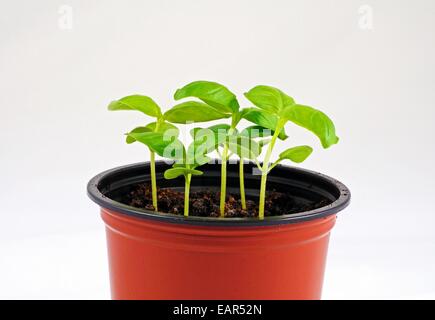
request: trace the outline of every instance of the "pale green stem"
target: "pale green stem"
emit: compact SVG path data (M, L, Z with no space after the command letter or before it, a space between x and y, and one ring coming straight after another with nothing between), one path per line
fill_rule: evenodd
M264 160L262 168L262 174L260 188L259 214L259 219L262 220L264 219L264 209L265 203L266 185L267 177L269 170L269 164L272 153L272 151L279 134L284 126L285 122L285 121L280 120L278 123L274 134L268 147Z
M190 190L191 174L187 174L187 176L185 176L185 185L184 204L184 216L187 217L189 216L189 198Z
M229 150L228 141L225 141L221 158L222 163L221 164L221 175L220 208L220 217L224 218L225 214L225 208L226 192L227 170L228 148ZM228 136L230 136L233 132L237 124L237 115L234 114L232 118L232 122L229 130L228 131Z
M243 158L240 158L239 169L240 190L241 203L243 211L244 210L246 210L246 199L245 195L244 178L244 163Z
M153 152L150 148L150 160L151 180L151 184L152 200L153 206L155 211L158 211L157 189L156 179L155 158L155 152ZM159 128L160 122L157 118L156 125L154 132L157 132Z
M220 204L220 217L224 218L225 214L225 210L226 190L226 180L227 176L226 174L227 164L228 144L229 143L225 143L224 146L221 159L222 163L221 164L221 183Z
M153 206L155 211L158 211L157 190L156 181L155 158L155 154L150 148L150 162L151 178L151 182L152 200Z

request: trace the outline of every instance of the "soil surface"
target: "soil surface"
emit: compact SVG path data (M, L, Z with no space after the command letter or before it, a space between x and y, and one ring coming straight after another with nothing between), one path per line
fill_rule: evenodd
M317 203L308 205L299 203L292 197L287 194L274 191L266 193L265 210L265 216L273 216L308 211L328 205L331 202L327 200L322 200ZM193 216L214 217L219 217L219 211L220 193L212 190L205 190L203 191L191 192L190 196L189 215ZM183 215L184 211L184 193L169 189L158 189L158 210L162 212ZM152 203L151 186L143 184L138 184L120 201L126 204L138 208L154 210ZM229 194L227 198L225 212L225 217L254 217L258 216L258 202L249 199L246 199L247 209L243 210L238 196Z

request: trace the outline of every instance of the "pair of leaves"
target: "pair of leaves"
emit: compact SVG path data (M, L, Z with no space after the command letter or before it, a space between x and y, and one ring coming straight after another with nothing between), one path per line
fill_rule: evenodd
M195 147L196 141L194 141L188 148L187 154L183 161L179 161L173 164L173 168L169 169L165 171L164 175L166 179L174 179L182 175L186 178L190 175L200 175L204 173L196 168L201 166L210 161L210 159L207 155L207 149L203 145L199 145L199 147Z
M188 161L190 161L183 144L176 136L168 135L167 132L163 133L159 132L132 132L127 135L135 141L141 142L149 147L153 151L162 157L175 160L173 168L166 170L164 174L166 179L173 179L183 175L186 177L189 175L199 175L203 173L199 170L195 170L195 168L209 161L208 157L204 163L197 162L193 162L191 166Z
M224 86L215 82L205 81L195 81L177 90L173 99L178 100L190 97L196 98L202 101L190 101L184 102L175 106L166 112L163 116L167 121L174 123L204 122L226 118L230 117L239 110L239 105L235 95ZM162 114L159 106L149 97L141 95L131 95L112 102L107 109L114 111L119 110L136 110L153 117L161 118Z
M177 90L174 95L174 99L178 100L186 98L197 98L203 102L193 101L188 101L175 106L164 114L165 119L173 123L204 122L227 118L228 118L237 113L239 109L239 104L235 95L224 86L215 82L205 81L195 81Z
M177 159L184 156L185 152L182 144L177 138L179 134L178 128L162 119L161 109L154 100L147 96L139 95L130 95L114 101L109 104L108 109L112 111L127 110L137 110L149 116L157 118L157 122L152 122L145 126L136 128L127 134L126 141L129 144L138 141L146 145L154 152L166 158Z
M130 132L127 137L128 141L138 141L148 146L153 151L162 157L175 160L173 168L166 170L164 176L168 179L173 179L183 175L186 177L189 175L199 175L203 172L194 169L210 161L210 159L205 154L209 152L204 147L203 139L195 139L193 143L189 146L187 153L181 141L178 140L178 130L174 130L174 125L164 122L159 124L159 130L154 132L157 123L151 123L145 127L139 127Z
M188 146L187 153L183 161L179 161L174 164L172 168L165 171L164 175L166 179L174 179L182 175L187 179L189 175L200 175L204 172L195 169L200 166L201 166L210 161L210 158L206 155L215 149L215 144L214 133L210 130L210 132L206 134L201 130L200 132L194 129L191 132L195 140Z
M278 89L270 86L256 86L245 94L246 98L259 108L256 113L251 111L247 111L246 119L255 123L262 122L262 126L269 128L272 124L270 122L276 122L276 120L270 120L272 116L292 122L314 133L320 140L324 148L328 148L334 144L338 143L339 139L336 135L335 131L335 127L331 119L322 112L314 108L302 105L296 104L292 98Z

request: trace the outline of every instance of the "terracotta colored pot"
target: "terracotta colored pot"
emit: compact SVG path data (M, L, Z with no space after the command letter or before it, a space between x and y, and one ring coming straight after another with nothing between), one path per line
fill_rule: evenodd
M93 178L88 184L88 194L101 208L102 217L106 224L112 296L116 299L320 299L330 231L334 225L337 213L346 207L350 200L350 192L343 184L322 174L286 166L277 166L269 175L267 188L291 193L302 203L317 201L326 198L332 201L330 205L311 211L266 218L262 221L251 218L221 218L185 217L132 208L116 201L135 183L149 181L149 163L142 163L109 170ZM192 189L220 188L220 164L208 164L203 169L205 175L192 178ZM260 176L251 174L254 165L245 163L245 181L247 197L258 196ZM156 165L158 185L182 190L183 180L164 180L163 171L170 166L159 161ZM238 165L228 165L228 193L238 193Z

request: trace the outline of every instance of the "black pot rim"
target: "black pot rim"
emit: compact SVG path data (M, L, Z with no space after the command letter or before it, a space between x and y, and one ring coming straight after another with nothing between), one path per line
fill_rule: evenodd
M350 190L341 182L333 178L323 174L305 169L283 165L279 165L275 168L286 168L319 178L332 185L339 191L339 197L329 205L314 210L297 213L275 216L265 217L263 221L255 218L222 218L191 216L187 217L180 215L159 212L155 212L150 210L135 208L113 200L106 196L99 190L102 180L109 176L120 172L137 168L148 164L149 162L143 162L116 167L102 172L91 179L87 186L87 193L90 199L96 203L101 207L115 212L144 219L170 223L188 225L232 227L251 227L279 225L304 222L321 218L336 214L344 209L349 205L351 197ZM156 161L156 165L161 165L165 161Z

